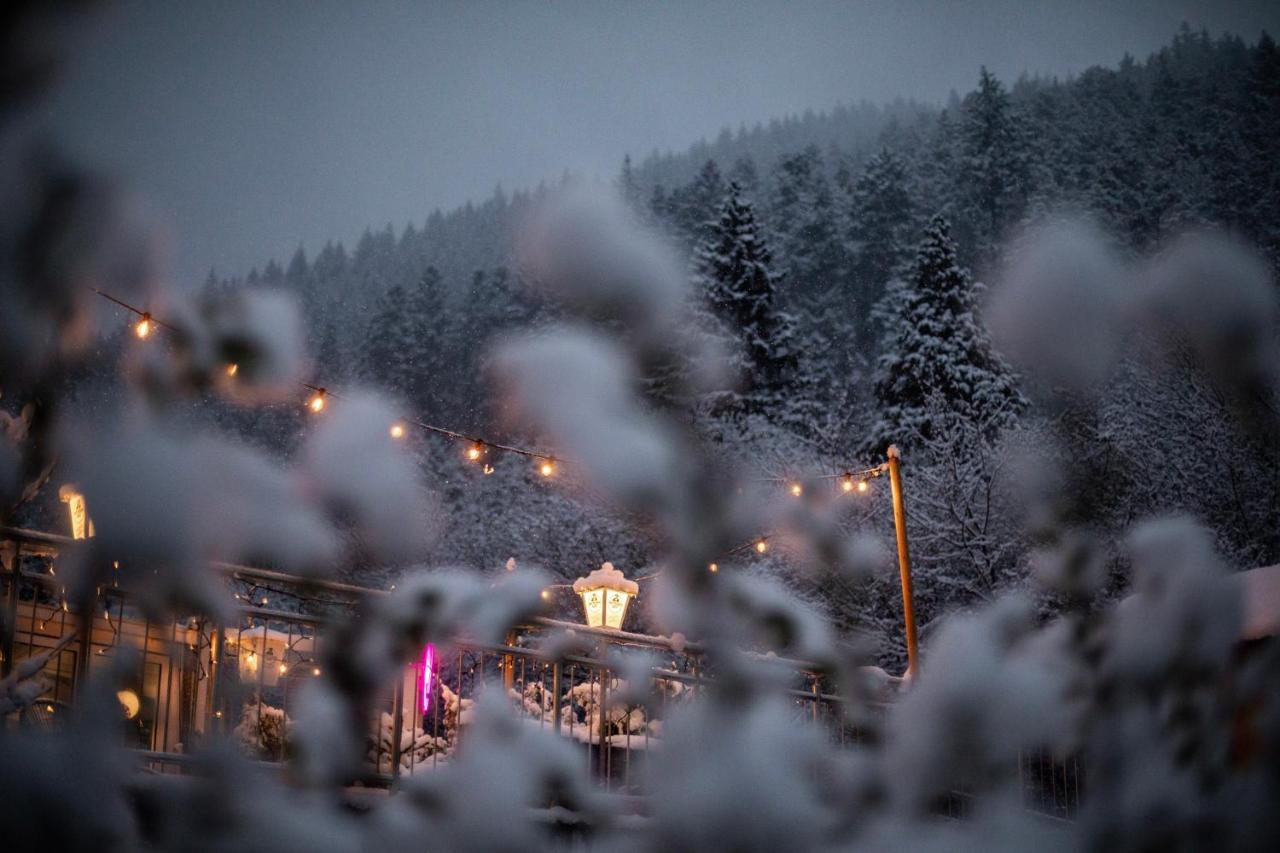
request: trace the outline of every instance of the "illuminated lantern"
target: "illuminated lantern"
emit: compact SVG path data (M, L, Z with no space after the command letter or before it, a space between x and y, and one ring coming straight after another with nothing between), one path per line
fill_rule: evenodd
M630 601L639 591L638 583L627 579L610 562L605 562L600 568L573 582L573 589L582 599L587 624L591 627L605 627L621 630Z
M79 540L95 536L94 525L87 512L87 506L84 495L73 486L68 483L59 488L59 497L61 501L68 504L68 508L73 539Z
M139 713L141 709L141 703L140 698L136 692L130 689L123 689L117 692L116 696L120 704L125 719L134 719Z
M315 413L319 413L323 411L326 405L326 399L327 393L324 388L317 388L312 396L309 400L307 405L310 410Z
M544 459L539 466L539 472L543 477L550 478L555 474L556 469L555 460L551 458Z
M143 339L147 338L150 334L152 330L152 319L150 314L144 312L141 316L141 318L134 328L138 338Z
M435 650L433 644L427 644L424 649L420 665L421 672L420 685L420 706L424 718L430 708L431 693L434 681L435 659Z

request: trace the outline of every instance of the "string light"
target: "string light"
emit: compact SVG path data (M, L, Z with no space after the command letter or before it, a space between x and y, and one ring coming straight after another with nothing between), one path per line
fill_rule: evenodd
M551 591L548 589L543 589L541 592L541 598L545 601L549 601L551 598Z
M320 668L316 667L314 668L313 669L313 675L317 677L320 676L321 672Z
M236 376L238 372L238 363L230 363L226 366L225 371L227 376L232 378Z
M406 433L406 430L404 424L400 422L396 422L391 425L389 432L390 436L395 439L400 439L404 437Z
M152 319L150 313L143 312L140 319L134 328L136 336L141 339L145 339L151 334L152 328Z
M790 485L789 490L793 497L800 497L803 493L803 486L797 482Z
M308 408L314 413L319 413L325 408L327 392L324 388L317 388L308 402Z
M762 554L766 553L769 548L768 542L766 538L760 538L755 542L754 547L757 553Z
M539 467L540 474L545 478L551 478L556 472L555 458L549 457L542 461Z
M853 491L855 488L855 484L851 474L844 474L841 479L841 490L846 493Z
M858 481L857 489L859 492L866 493L869 489L869 482L865 479Z
M478 461L484 454L485 450L483 444L479 442L474 442L466 449L466 455L469 461Z
M717 573L719 568L717 563L713 562L709 564L708 569L711 573Z
M485 475L491 475L495 470L493 466L487 463L483 465L482 472Z

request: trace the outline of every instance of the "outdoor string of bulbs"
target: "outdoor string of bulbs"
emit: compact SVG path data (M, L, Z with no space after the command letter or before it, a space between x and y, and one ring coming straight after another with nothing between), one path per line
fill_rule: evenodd
M484 475L493 474L494 468L486 459L490 450L516 454L536 461L536 470L542 478L555 477L560 462L554 455L485 439L443 427L433 425L412 417L404 417L389 424L388 432L391 439L402 440L407 434L409 425L467 444L464 457L470 462L480 463ZM868 492L870 480L883 475L886 466L879 465L859 470L847 470L837 474L815 475L806 480L839 480L839 489L843 494ZM159 329L174 332L175 328L155 316L97 288L91 288L96 294L139 317L132 327L138 339L148 339ZM324 386L301 382L302 387L310 393L304 407L313 414L322 414L331 399L341 401L343 397ZM766 534L728 550L724 556L729 557L748 551L763 555L769 551L772 534ZM759 482L784 483L790 496L801 498L805 491L804 483L796 479L770 477L759 478ZM225 373L231 379L238 373L238 363L227 363ZM707 568L713 573L719 570L719 563L711 562ZM656 572L637 579L648 580L661 574ZM550 596L544 590L544 599Z

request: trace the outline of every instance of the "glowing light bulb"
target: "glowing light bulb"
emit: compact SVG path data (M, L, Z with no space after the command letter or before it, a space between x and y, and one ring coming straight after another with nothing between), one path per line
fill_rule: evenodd
M326 393L325 389L321 388L316 390L307 405L312 412L317 413L322 412L326 405Z
M484 455L484 448L482 444L478 442L470 444L466 451L466 456L469 461L477 461Z
M868 492L869 488L869 484L867 480L860 480L857 486L857 490L862 493Z
M225 372L228 377L235 377L238 372L238 364L234 363L231 363L226 366Z
M143 339L147 338L151 334L152 328L152 321L149 313L143 313L140 320L135 326L135 332L138 338Z
M279 663L279 673L283 674L287 673L288 668L286 663Z
M389 430L389 433L392 438L399 439L404 437L406 433L405 427L400 421L392 424Z
M546 459L540 464L539 469L540 474L544 477L550 477L554 475L556 469L554 459Z
M790 485L789 490L792 496L796 497L800 497L803 493L803 486L799 483L794 483Z
M316 667L317 668L313 668L313 675L318 677L319 675L320 677L321 672L320 668Z
M853 479L850 475L847 474L842 477L840 486L842 491L846 493L853 491L855 487Z
M708 568L710 572L714 573L718 572L718 563L713 562L709 564Z
M767 552L769 547L767 540L762 538L755 543L754 547L757 553L763 554Z
M551 593L549 589L543 589L541 592L541 598L544 600L549 601L551 597Z

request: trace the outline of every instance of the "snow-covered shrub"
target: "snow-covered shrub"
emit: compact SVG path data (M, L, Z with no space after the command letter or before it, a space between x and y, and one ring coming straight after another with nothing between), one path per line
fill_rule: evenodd
M263 702L249 701L243 705L240 718L232 733L239 747L250 757L268 760L278 760L287 755L291 731L291 722L284 709Z

